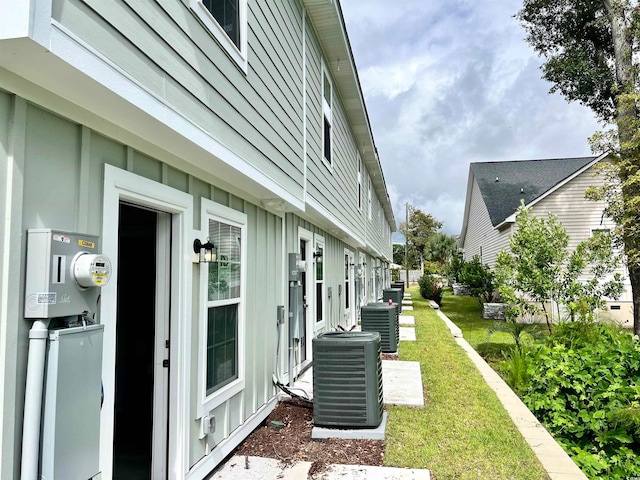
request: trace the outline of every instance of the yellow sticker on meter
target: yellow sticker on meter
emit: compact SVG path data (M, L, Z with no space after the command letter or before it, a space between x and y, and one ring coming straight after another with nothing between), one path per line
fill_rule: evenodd
M96 243L85 240L79 239L78 241L78 245L82 247L94 249L92 248L95 248L95 244Z

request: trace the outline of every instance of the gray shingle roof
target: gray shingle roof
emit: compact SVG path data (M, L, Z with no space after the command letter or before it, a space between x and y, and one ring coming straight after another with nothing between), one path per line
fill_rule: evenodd
M582 157L576 158L531 160L471 163L471 169L480 189L494 227L500 224L518 208L521 199L528 204L595 160L598 157Z

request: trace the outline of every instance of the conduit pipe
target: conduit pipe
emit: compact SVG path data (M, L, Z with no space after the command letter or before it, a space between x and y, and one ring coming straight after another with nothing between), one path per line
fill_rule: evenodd
M34 321L29 333L29 343L23 426L21 465L21 480L38 480L40 435L44 378L49 319L39 319Z

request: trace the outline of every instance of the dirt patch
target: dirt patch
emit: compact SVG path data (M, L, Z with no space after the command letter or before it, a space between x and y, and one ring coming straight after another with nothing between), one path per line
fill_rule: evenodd
M385 444L382 440L311 439L311 432L313 425L313 411L311 406L295 400L288 400L280 402L262 425L255 430L235 451L235 455L265 457L278 459L286 463L305 461L313 462L309 476L322 472L329 464L345 464L382 466Z

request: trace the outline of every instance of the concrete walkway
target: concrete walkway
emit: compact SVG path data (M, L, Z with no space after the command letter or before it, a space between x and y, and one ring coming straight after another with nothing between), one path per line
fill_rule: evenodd
M297 462L293 464L287 464L276 459L257 457L233 456L225 464L222 468L215 473L212 479L219 480L272 480L276 479L283 480L307 480L311 478L319 480L430 480L430 474L428 470L352 465L331 465L323 472L310 477L309 473L312 462Z
M470 345L462 336L460 329L438 309L437 314L449 328L457 343L462 347L488 384L494 391L525 440L533 450L552 480L586 480L587 478L569 456L548 432L520 399L501 378Z

